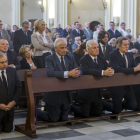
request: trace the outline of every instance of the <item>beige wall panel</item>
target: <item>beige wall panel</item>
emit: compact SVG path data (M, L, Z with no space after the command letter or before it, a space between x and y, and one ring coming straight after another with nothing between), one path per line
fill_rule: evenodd
M72 24L76 21L79 21L84 27L84 23L87 21L91 22L92 21L96 21L94 20L101 22L104 26L105 20L105 12L102 2L99 0L72 0L72 3L70 4L69 0L68 1L68 24ZM80 17L80 19L77 18Z

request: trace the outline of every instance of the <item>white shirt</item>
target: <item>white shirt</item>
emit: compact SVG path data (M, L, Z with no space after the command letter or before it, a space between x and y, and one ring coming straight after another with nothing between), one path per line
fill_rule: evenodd
M7 77L6 70L0 70L0 77L3 82L2 75L2 71L4 71L4 75L6 79L7 82ZM8 81L7 84L8 86Z
M126 62L126 68L128 68L128 60L126 55L124 54ZM120 53L122 56L123 58L123 53L120 52Z
M116 32L115 28L114 31L111 29L115 35L115 30Z
M128 34L126 30L121 29L122 33L123 31L123 35L125 38Z
M75 28L78 34L79 32L80 34L80 30L79 30Z
M64 71L64 78L68 78L68 71ZM56 53L57 56L61 64L61 57L60 55L59 55ZM63 57L64 65L65 63L64 56L62 56ZM66 65L65 66L66 68Z
M38 32L35 33L42 38L44 43L44 44L48 43L48 42L45 36L45 32L43 32L43 36ZM44 53L48 52L52 54L52 51L51 50L47 51L49 50L45 51L42 52Z
M103 46L104 46L106 45L104 45L100 43L99 43L101 47L102 53L103 51ZM106 46L105 48L106 51Z
M94 62L95 62L94 58L95 60L96 58L96 62L98 65L97 57L98 56L94 57L89 54ZM104 76L103 74L104 70L102 70L101 75Z

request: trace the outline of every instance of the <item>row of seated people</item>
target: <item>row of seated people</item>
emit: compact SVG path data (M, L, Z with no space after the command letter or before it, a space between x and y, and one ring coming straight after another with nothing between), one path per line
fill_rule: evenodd
M128 39L124 37L120 37L122 38L118 38L116 43L117 49L109 53L105 47L105 50L103 45L101 49L103 56L99 55L100 51L99 44L93 40L89 40L86 44L86 49L88 53L80 59L80 67L79 69L72 55L67 54L67 43L65 39L61 38L55 41L55 53L52 55L48 55L44 61L46 66L47 72L48 77L67 78L72 77L77 78L83 74L85 75L102 76L111 76L115 73L119 73L120 72L129 74L133 74L135 72L140 71L140 64L136 64L133 57L131 53L128 52ZM112 98L113 102L111 103L105 102L104 101L102 105L102 89L97 89L83 90L79 91L78 95L79 101L79 106L75 106L75 104L72 104L71 108L75 115L76 116L88 117L90 115L95 115L100 116L103 110L107 110L113 113L120 113L124 109L129 109L133 110L136 109L140 109L138 103L139 98L135 98L132 86L123 86L121 87L116 87L110 88ZM0 103L0 111L4 114L0 118L2 120L0 126L1 130L7 131L3 128L7 128L8 124L10 127L8 128L13 128L11 119L13 120L13 111L14 111L13 107L17 102L20 95L21 85L15 70L16 65L12 62L7 69L8 46L8 42L4 40L0 40L0 48L4 49L2 55L0 52L0 61L1 79L1 86L3 93ZM46 104L46 111L37 110L38 119L51 122L62 121L67 120L71 102L72 102L71 92L68 91L64 92L46 93L43 98ZM12 79L15 79L12 84L9 78L7 71L12 71L9 73L13 75ZM105 32L105 34L104 42L105 40L107 45L109 34ZM6 81L3 74L6 69L5 75L7 74L8 87ZM30 51L26 49L24 57L28 57L27 53ZM139 89L137 86L137 92L136 96L139 97ZM139 61L139 57L137 57L136 61ZM32 63L27 61L28 65ZM30 67L35 67L34 65L30 65ZM7 96L11 96L8 98L7 100ZM11 115L11 118L7 116ZM109 54L106 56L107 52ZM8 62L10 58L9 56ZM14 52L10 53L13 54Z

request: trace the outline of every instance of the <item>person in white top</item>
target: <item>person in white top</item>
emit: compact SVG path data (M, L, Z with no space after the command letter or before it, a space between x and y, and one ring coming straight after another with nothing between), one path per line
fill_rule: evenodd
M128 35L131 35L131 33L127 30L125 28L126 25L123 21L120 25L121 29L120 32L124 38L125 37Z
M38 63L39 64L39 68L45 68L45 57L47 57L47 56L52 54L52 49L54 49L54 44L48 34L45 34L44 29L45 31L45 22L42 20L36 20L34 24L35 28L35 32L33 35L32 33L31 40L34 47L34 57Z

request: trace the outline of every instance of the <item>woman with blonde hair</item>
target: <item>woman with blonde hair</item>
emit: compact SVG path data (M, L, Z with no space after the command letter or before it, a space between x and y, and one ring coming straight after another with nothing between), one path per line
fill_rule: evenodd
M22 58L21 62L20 60L21 68L22 69L34 69L38 68L38 64L35 59L31 57L31 49L32 45L22 45L22 46L19 51L19 54Z
M117 39L116 38L112 38L108 43L111 47L112 45L113 50L116 50L116 41Z
M38 63L39 64L39 68L45 68L45 57L46 57L52 54L52 49L54 49L54 44L51 39L49 35L44 32L45 30L45 22L42 20L36 20L34 24L35 29L35 33L32 34L31 39L32 43L34 47L34 57Z

